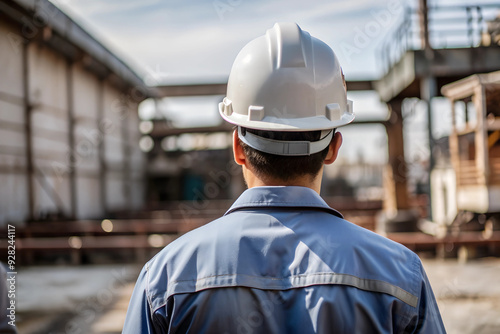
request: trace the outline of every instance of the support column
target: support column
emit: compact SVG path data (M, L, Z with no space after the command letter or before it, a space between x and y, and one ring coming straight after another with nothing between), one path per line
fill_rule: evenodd
M131 158L129 126L129 119L131 110L129 108L131 102L126 100L122 101L120 107L121 129L121 135L123 158L123 189L125 196L126 206L129 211L132 207L131 191L132 187L131 184L132 180L131 169Z
M106 175L105 148L105 141L106 131L107 125L104 119L104 79L99 79L99 85L97 85L97 122L96 127L98 131L98 149L99 171L99 193L102 211L105 216L108 212L107 198Z
M388 136L388 163L390 171L387 182L389 187L389 196L386 196L385 210L394 213L401 210L405 210L409 209L409 205L407 185L407 167L404 152L403 123L402 112L402 100L395 100L388 103L391 115L389 122L386 128Z
M384 210L378 218L376 229L378 233L411 232L417 231L418 214L413 210L410 207L407 185L407 166L404 153L403 121L402 112L402 100L393 100L388 103L389 110L391 115L386 127L388 138L388 162L385 173L384 182L384 190L385 194L384 203Z
M73 63L68 59L66 69L67 93L67 110L68 132L69 159L68 164L70 195L70 219L76 219L77 215L77 196L76 173L76 166L78 162L77 153L75 149L75 139L74 128L75 130L74 104L73 93L74 95L73 82Z
M24 117L25 127L24 131L25 143L26 171L26 176L28 208L28 213L27 220L34 220L34 177L33 156L32 121L32 106L30 101L29 84L29 42L24 42L22 49L22 65L23 85Z
M476 117L477 123L474 137L475 145L475 156L477 172L477 182L481 185L487 185L490 179L489 147L488 146L488 131L486 122L487 118L486 94L484 85L477 85L474 90L473 101L476 111Z
M429 33L428 14L428 9L427 0L419 0L419 21L420 31L421 47L424 51L430 49Z
M434 150L435 142L432 131L433 131L432 108L432 98L437 95L437 85L436 78L429 75L425 77L421 78L420 88L421 94L421 99L426 103L427 109L427 125L429 148L429 154L428 177L427 181L428 191L428 216L429 220L432 220L432 214L431 181L431 173L434 168L435 164Z
M430 44L429 29L429 9L428 5L427 0L419 0L419 21L420 33L421 47L425 53L425 57L429 60L434 59L434 53L432 48Z

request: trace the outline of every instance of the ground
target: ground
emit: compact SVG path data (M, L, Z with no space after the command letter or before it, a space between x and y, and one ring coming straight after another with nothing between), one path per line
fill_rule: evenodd
M18 272L18 312L19 332L25 334L46 333L53 334L71 333L94 334L120 334L128 303L140 266L134 265L97 265L95 266L67 267L61 266L24 268ZM423 262L437 298L448 334L487 334L500 333L500 258L485 258L471 261L465 264L459 262L455 259L439 260L426 258Z
M475 259L464 264L458 263L455 259L441 260L424 260L424 265L438 302L445 326L449 334L496 334L500 332L500 259L496 258Z

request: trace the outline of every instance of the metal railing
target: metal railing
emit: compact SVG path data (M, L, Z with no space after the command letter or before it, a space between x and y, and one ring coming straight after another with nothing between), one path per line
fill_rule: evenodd
M427 13L428 22L427 26L429 46L432 49L455 48L469 48L482 46L483 35L488 33L487 23L492 21L499 20L500 8L500 4L475 4L477 5L457 6L429 6ZM422 17L419 9L406 7L401 22L393 32L389 34L382 43L379 51L381 59L385 72L393 65L398 62L407 51L414 50L423 50L425 41L425 33L420 24Z

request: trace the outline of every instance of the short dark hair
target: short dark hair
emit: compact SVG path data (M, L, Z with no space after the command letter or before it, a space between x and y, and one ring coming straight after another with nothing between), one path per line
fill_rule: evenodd
M270 154L254 149L239 139L239 142L243 149L245 155L249 162L255 169L255 173L262 178L270 178L274 180L282 181L286 182L302 176L308 175L314 178L319 172L328 153L329 147L317 153L304 156L285 156ZM276 132L242 128L243 135L247 131L256 135L270 139L286 141L318 141L321 137L321 131L297 132Z

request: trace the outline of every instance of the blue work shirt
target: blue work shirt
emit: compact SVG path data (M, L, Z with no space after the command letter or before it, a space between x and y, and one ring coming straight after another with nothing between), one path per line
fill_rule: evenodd
M140 274L129 305L123 333L301 333L444 333L445 331L431 287L418 256L403 246L343 219L340 213L329 207L317 193L306 187L256 187L245 191L224 216L184 235L168 245L147 263Z

